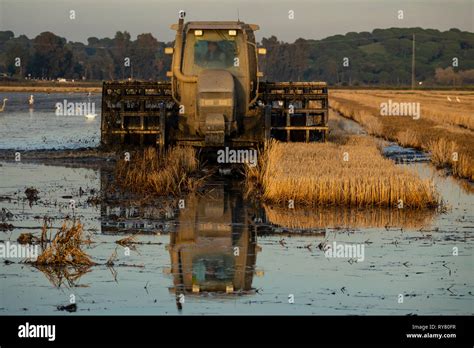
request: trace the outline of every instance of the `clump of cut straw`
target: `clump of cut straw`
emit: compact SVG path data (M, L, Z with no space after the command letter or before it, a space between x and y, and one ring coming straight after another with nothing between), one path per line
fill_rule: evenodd
M37 265L50 266L76 266L80 265L87 266L91 266L95 264L87 254L82 249L82 245L90 242L90 239L84 239L83 236L84 233L82 224L78 221L67 221L67 219L57 233L50 239L47 238L47 226L45 221L42 232L41 241L42 251L34 263Z
M304 205L319 206L327 205L332 206L336 205L365 207L369 206L398 207L424 208L437 206L439 202L438 195L431 180L419 178L414 172L396 165L381 155L374 141L369 138L354 136L344 145L329 143L281 143L273 141L268 144L257 168L248 168L246 178L248 194L260 195L264 201L287 204L290 200Z
M199 168L199 162L196 156L194 148L188 147L175 147L170 149L161 156L159 152L156 148L147 148L140 152L132 153L130 161L121 160L117 163L116 172L117 183L122 190L143 194L168 195L178 195L184 192L192 191L199 187L204 180L198 176Z

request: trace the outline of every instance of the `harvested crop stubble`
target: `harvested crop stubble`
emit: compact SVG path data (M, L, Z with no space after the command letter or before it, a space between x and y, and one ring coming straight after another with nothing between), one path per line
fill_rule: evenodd
M385 102L389 99L380 99L377 92L371 91L332 92L331 99L331 107L339 112L345 117L353 119L359 123L371 134L391 141L395 141L402 145L421 149L433 153L432 162L438 167L446 167L451 169L453 175L474 181L474 152L473 133L471 124L473 118L472 109L474 102L472 94L461 95L462 103L453 103L449 104L450 113L445 112L443 117L428 117L434 112L439 113L437 104L442 104L439 99L445 100L445 96L438 96L436 102L432 100L437 94L433 92L424 92L424 94L433 94L433 98L426 98L426 96L415 93L410 101L418 101L422 104L420 118L416 120L411 117L401 116L380 116L380 101ZM388 91L386 95L398 101L398 93ZM459 120L466 120L466 114L471 123L462 122ZM455 116L463 114L462 119ZM455 151L457 159L453 160Z
M192 191L202 183L203 178L198 178L197 174L199 170L199 162L196 156L194 149L189 147L175 147L170 149L161 157L156 148L145 148L142 152L132 153L130 161L121 160L117 163L116 172L117 183L123 190L127 190L134 193L146 193L160 195L178 195L183 192Z
M431 155L431 160L436 167L440 168L451 167L453 175L465 178L469 178L472 182L474 179L474 174L473 161L465 155L455 141L448 141L443 138L431 141L428 144Z
M48 230L46 222L43 227L40 243L42 248L42 252L37 258L35 262L36 265L56 266L76 266L80 265L87 266L91 266L95 264L87 254L82 249L82 245L90 243L90 239L83 239L83 226L79 221L73 220L75 221L64 221L62 226L53 238L47 238L47 234Z
M266 151L260 159L258 168L247 168L247 192L251 194L260 191L263 201L281 203L293 200L297 203L316 206L321 205L370 206L398 207L401 199L404 207L417 208L434 207L438 205L438 195L431 180L421 179L412 171L395 165L391 160L382 157L374 141L366 137L353 136L343 145L328 143L281 143L274 141L268 144ZM347 157L347 161L343 160L345 153Z
M336 110L346 117L348 117L354 120L365 127L365 128L370 135L374 135L378 136L383 133L383 126L380 120L369 112L365 110L358 110L354 109L347 105L343 103L339 103L338 101L332 100L331 103L332 108Z
M341 98L355 100L360 103L367 106L379 106L381 103L386 102L390 99L399 102L419 102L421 105L422 117L437 123L447 124L467 129L474 130L474 111L472 107L474 103L474 96L472 92L444 91L428 91L420 92L406 91L362 90L352 91L332 91L333 96ZM452 98L452 102L446 99L450 94Z

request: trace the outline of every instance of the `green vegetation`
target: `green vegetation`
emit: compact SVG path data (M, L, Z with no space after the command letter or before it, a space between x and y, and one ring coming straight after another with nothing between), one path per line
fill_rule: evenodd
M44 32L30 40L24 35L15 38L12 31L0 31L0 73L22 79L26 77L52 79L63 78L79 80L97 80L124 79L132 76L141 79L164 79L171 63L170 57L164 55L164 49L168 44L158 41L150 34L142 34L137 36L136 40L132 41L129 32L117 32L113 39L107 38L99 39L94 37L88 38L88 43L70 42L50 32ZM15 66L15 57L21 57L21 68ZM130 60L130 66L125 66L124 61L127 56Z
M299 39L292 43L281 42L274 36L262 39L261 45L267 48L267 56L261 59L261 70L265 72L265 79L276 81L327 81L333 85L363 86L367 85L408 86L411 82L412 34L416 34L416 80L426 86L457 86L474 84L474 33L452 29L443 32L432 29L410 28L390 28L358 33L352 32L342 35L336 35L320 40ZM89 37L88 43L70 42L50 32L43 32L32 40L24 36L15 37L12 31L0 31L0 73L18 79L26 77L52 79L58 78L96 80L134 78L151 80L166 79L166 73L170 68L171 58L164 55L164 48L173 44L159 41L150 34L140 34L134 41L128 32L117 32L114 39ZM14 65L17 57L21 58L21 68ZM460 65L452 67L453 58L457 58ZM343 66L343 60L346 56L349 60L349 66ZM130 58L130 66L124 66L125 57Z
M464 32L454 29L443 32L431 29L411 28L393 28L389 29L375 29L372 33L366 32L332 36L322 40L312 40L298 39L292 44L281 42L274 36L262 39L262 45L267 48L268 54L264 60L262 69L269 80L286 81L291 80L318 81L326 81L333 85L347 85L351 86L366 85L409 86L411 82L412 34L416 34L416 80L424 85L449 85L474 84L474 33ZM452 67L454 57L458 58L458 67ZM344 57L349 58L349 66L343 66Z
M375 54L379 54L384 55L388 54L385 48L381 42L375 42L377 43L372 43L365 45L359 46L358 48L368 55Z

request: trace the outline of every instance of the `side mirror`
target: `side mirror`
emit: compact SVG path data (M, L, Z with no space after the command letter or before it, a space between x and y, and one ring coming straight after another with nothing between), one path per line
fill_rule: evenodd
M172 55L174 52L174 48L172 47L166 47L164 51L164 53L168 55Z
M266 55L267 51L266 48L258 48L257 51L258 54L261 55Z

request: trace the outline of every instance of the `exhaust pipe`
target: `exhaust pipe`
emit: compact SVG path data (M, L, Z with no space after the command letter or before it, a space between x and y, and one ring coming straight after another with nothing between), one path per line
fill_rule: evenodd
M183 41L184 14L182 15L180 14L176 36L175 43L175 54L173 58L173 68L172 66L173 77L176 77L179 81L187 83L197 83L197 76L193 75L186 75L182 73L181 68Z

